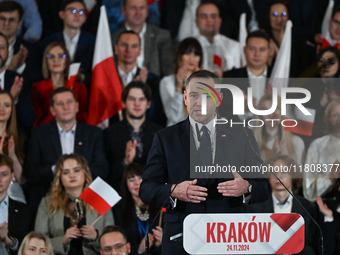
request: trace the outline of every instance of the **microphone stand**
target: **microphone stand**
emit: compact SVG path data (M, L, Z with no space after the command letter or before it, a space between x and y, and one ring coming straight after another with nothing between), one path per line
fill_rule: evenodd
M324 254L323 238L323 234L320 226L300 202L296 197L285 185L281 180L275 173L276 172L272 171L271 172L275 177L283 186L286 190L294 199L296 201L312 220L313 222L317 227L320 233L319 244L319 254L322 255ZM268 165L256 151L251 143L249 136L246 131L245 127L243 127L243 131L246 138L252 150L255 154L263 163L267 168L268 169L269 169Z

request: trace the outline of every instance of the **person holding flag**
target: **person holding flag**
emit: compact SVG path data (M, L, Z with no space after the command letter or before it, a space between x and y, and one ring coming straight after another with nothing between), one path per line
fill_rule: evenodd
M92 184L92 179L89 167L85 159L77 154L73 153L68 155L66 154L60 157L56 164L55 171L55 177L52 184L51 191L41 202L37 214L35 226L35 230L45 234L51 238L53 249L56 254L74 254L95 255L99 253L100 249L99 238L105 226L114 224L114 222L111 210L107 212L100 218L100 214L91 206L78 197Z
M77 114L77 120L83 122L87 122L87 115L88 99L86 86L82 83L71 79L68 81L69 68L71 63L69 54L63 43L57 42L51 42L46 48L43 57L42 72L45 79L32 85L32 99L36 117L34 125L35 126L49 122L54 119L50 112L50 96L53 91L54 90L59 87L67 87L73 91L79 104L79 110Z

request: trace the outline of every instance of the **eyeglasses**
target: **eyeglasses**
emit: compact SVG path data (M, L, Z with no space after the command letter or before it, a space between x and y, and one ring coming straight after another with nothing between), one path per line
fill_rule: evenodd
M4 17L1 16L0 18L0 22L6 23L8 20L8 24L9 22L10 24L16 22L18 22L18 20L14 18L8 18L8 19Z
M107 246L102 249L100 250L102 250L104 254L111 254L113 249L117 252L122 252L123 248L127 243L123 244L121 243L119 243L113 246Z
M85 11L83 10L79 10L71 8L69 8L65 10L72 12L74 14L78 13L80 15L84 15L85 13Z
M51 54L46 54L46 58L49 59L53 59L57 58L58 59L62 58L65 59L67 57L66 54L59 54L55 55Z
M287 12L282 12L281 14L277 12L273 12L272 15L272 16L277 17L281 16L282 17L287 17L288 16Z

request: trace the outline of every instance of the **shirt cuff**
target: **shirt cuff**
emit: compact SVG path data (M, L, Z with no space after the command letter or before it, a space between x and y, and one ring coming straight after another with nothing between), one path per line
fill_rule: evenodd
M16 238L10 237L12 239L13 243L10 247L9 245L9 249L13 251L19 250L18 249L19 247L18 243L19 244L18 240Z
M243 196L243 203L246 205L248 205L251 199L251 193L247 195L245 193Z
M333 222L334 218L332 217L330 217L324 216L324 222Z
M177 198L175 198L173 199L170 195L170 199L171 209L174 209L177 205Z

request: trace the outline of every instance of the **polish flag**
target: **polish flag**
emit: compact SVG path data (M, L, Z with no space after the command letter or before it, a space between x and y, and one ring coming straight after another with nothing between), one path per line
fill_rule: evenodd
M78 73L81 63L72 63L69 68L68 80L66 86L67 88L72 89Z
M285 30L281 45L278 53L276 59L271 75L269 82L274 87L288 87L289 80L289 76L291 61L291 54L292 32L292 28L293 24L289 19L286 24Z
M328 47L333 46L332 44L333 40L332 39L329 30L329 24L331 17L334 5L334 0L329 0L329 3L323 19L321 30L321 32L323 39L321 46L321 49Z
M101 10L97 33L95 46L93 60L93 68L91 86L91 91L89 107L89 114L88 123L94 125L98 125L102 123L119 112L123 107L121 97L122 91L122 87L113 56L111 39L107 16L105 6L101 6Z
M86 190L85 189L79 197L94 208L101 216L103 215L109 210L118 202L119 202L121 198L115 190L109 185L99 177L97 177L89 186Z
M248 34L246 24L246 13L242 13L240 17L240 21L239 28L240 26L239 33L239 41L240 49L241 63L241 67L245 67L247 63L246 58L244 52L244 48L246 45L246 39Z
M312 134L313 127L315 118L315 113L316 113L315 109L307 108L306 109L312 114L310 115L306 115L294 105L288 105L287 110L286 119L293 119L296 121L285 121L285 125L288 126L292 126L296 125L295 127L284 127L284 129L290 132L298 134L307 136L311 136ZM297 121L297 125L296 124Z
M96 4L96 0L84 0L84 2L86 9L86 15L88 15L92 10Z

